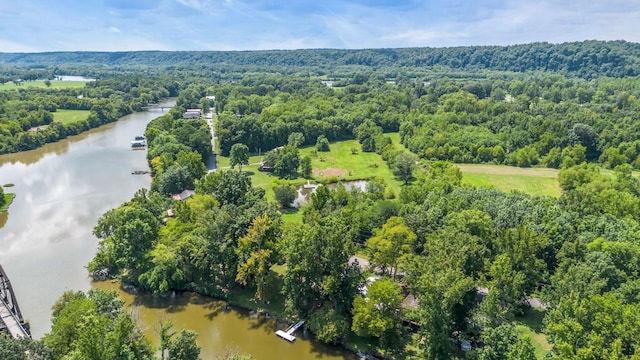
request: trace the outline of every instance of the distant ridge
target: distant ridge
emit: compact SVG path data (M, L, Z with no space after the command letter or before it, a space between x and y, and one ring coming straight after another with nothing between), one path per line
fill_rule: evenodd
M623 77L640 75L640 44L623 41L589 41L556 44L544 43L535 43L504 46L478 46L431 48L365 49L356 50L334 49L235 51L142 51L120 52L55 52L33 53L0 53L0 65L21 67L40 68L60 65L129 66L168 67L202 65L213 66L264 67L291 67L328 69L341 66L353 66L363 69L379 70L386 68L411 69L425 67L443 67L468 71L491 70L520 72L533 71L559 72L565 75L589 79L602 76Z

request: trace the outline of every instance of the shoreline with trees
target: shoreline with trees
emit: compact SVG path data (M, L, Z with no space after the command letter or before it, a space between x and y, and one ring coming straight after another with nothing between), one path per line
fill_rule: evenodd
M145 135L149 145L147 159L154 175L151 189L138 191L131 200L103 214L93 232L100 241L98 252L87 268L92 275L104 270L124 283L154 294L186 290L223 299L237 295L247 306L280 308L283 315L303 319L316 338L330 344L350 344L358 350L401 358L570 358L579 357L632 359L640 354L640 298L640 182L632 173L640 167L640 135L637 131L640 85L633 66L603 70L608 61L554 72L541 72L541 64L531 64L519 73L462 74L481 60L468 59L458 72L429 77L398 76L407 68L397 66L394 83L387 82L387 73L341 68L335 72L345 76L329 87L313 76L236 73L233 83L208 77L190 78L180 85L176 108L149 123ZM557 169L559 196L533 195L520 191L506 192L464 184L462 171L451 163L509 165L527 169L541 166ZM291 182L317 179L329 158L349 158L372 171L384 166L390 178L370 180L365 191L319 186L296 215L296 221L288 221L284 208L291 197ZM185 109L209 105L216 113L215 131L222 161L229 161L230 169L207 172L205 164L212 153L210 127L204 119L183 119ZM621 48L627 59L633 59L638 44L586 42L578 44L513 46L504 51L529 49L532 55L543 49ZM251 158L257 153L272 175L259 175ZM530 297L539 298L545 305L540 315L531 316ZM481 48L439 50L443 53L458 51L464 60L470 50L491 51ZM366 51L372 61L393 51ZM355 171L339 164L330 166L340 175ZM237 56L241 59L263 56L269 52L256 52ZM368 259L372 267L360 267L354 256ZM170 196L193 190L191 197L175 200ZM418 60L425 50L405 49L394 53L415 52ZM529 337L530 333L545 335L545 343ZM269 179L256 187L251 178ZM414 299L409 307L402 303L410 294ZM302 52L283 52L283 59ZM536 326L521 330L527 320ZM415 72L427 72L417 64Z

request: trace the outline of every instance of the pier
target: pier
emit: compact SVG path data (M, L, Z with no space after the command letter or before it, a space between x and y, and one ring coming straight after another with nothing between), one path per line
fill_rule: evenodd
M294 336L293 335L297 329L298 329L303 325L305 321L304 320L300 320L295 324L285 331L281 330L276 331L276 335L290 342L291 342L295 341L296 337Z

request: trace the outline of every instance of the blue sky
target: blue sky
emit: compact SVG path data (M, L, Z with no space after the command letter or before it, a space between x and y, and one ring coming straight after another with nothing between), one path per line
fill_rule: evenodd
M440 0L141 0L0 0L0 52L169 50L243 50L321 48L441 47L469 45L506 45L543 41L555 43L570 41L622 39L640 43L640 1L634 0Z

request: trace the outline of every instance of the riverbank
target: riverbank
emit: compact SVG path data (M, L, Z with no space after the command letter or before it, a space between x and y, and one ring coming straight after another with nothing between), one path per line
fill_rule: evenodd
M287 329L294 321L281 314L279 316L263 307L256 308L233 297L229 300L200 294L192 291L170 291L162 295L156 295L131 288L123 289L118 279L92 282L92 287L108 290L116 290L125 303L125 308L136 315L138 325L143 333L155 346L159 346L160 338L158 332L160 321L171 321L176 332L182 329L192 330L198 334L197 342L201 348L202 359L214 359L229 353L247 354L256 360L296 359L309 360L321 358L325 360L357 360L358 356L343 347L324 344L315 339L310 332L301 329L296 334L296 341L291 343L276 336L275 332L280 329Z

